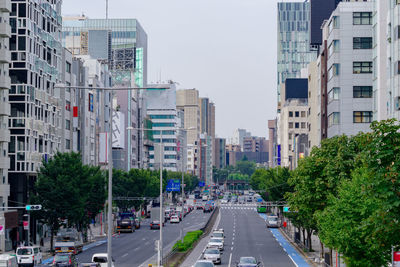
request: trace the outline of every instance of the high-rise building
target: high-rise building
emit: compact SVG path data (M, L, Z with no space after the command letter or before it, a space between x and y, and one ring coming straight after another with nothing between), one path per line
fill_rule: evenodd
M269 146L269 142L263 137L249 136L251 137L245 137L243 140L243 152L268 152Z
M317 49L322 43L322 34L321 27L324 21L328 19L333 11L341 0L310 0L311 10L311 19L310 28L311 26L310 32L311 36L310 37L310 45Z
M280 121L280 127L278 144L280 145L280 151L276 151L280 156L281 164L277 164L293 169L294 165L294 159L296 156L295 152L296 142L296 137L299 135L308 133L307 126L308 96L308 79L294 79L288 78L282 88L281 101L282 105Z
M344 134L349 135L354 135L360 132L366 132L370 130L370 124L373 119L373 65L373 51L372 47L373 41L372 16L373 6L373 2L341 2L331 16L328 22L324 25L325 29L328 33L326 37L328 48L328 58L327 62L328 78L327 86L328 90L328 104L327 108L328 120L328 137Z
M251 135L252 134L245 129L241 129L239 128L234 130L233 136L231 140L231 144L240 146L241 149L243 149L243 141L245 137L250 137Z
M214 165L217 169L221 169L225 167L226 165L226 139L224 138L215 138L214 145L214 157L213 155L214 162L213 167Z
M11 57L9 47L9 39L11 36L11 28L9 24L9 17L11 10L11 4L10 0L0 1L0 16L2 19L0 22L0 91L0 177L1 181L0 186L0 206L7 206L10 189L8 181L8 170L10 166L10 162L8 156L8 143L10 140L10 132L8 126L8 122L10 114L9 93L10 86L9 65L11 62Z
M268 120L269 143L268 145L269 165L270 169L271 168L277 165L277 161L276 163L277 157L278 155L275 154L277 150L277 142L276 123L277 123L276 119L272 120Z
M205 133L209 135L213 138L215 138L215 108L214 103L213 103L208 99L210 98L199 98L200 119L200 133Z
M320 83L320 62L318 57L317 61L310 62L310 63L307 69L308 83L308 109L307 114L308 122L307 126L308 132L308 142L307 146L311 152L312 147L320 145L321 139L321 120Z
M89 55L94 58L107 62L110 66L112 72L113 84L122 87L145 87L147 84L147 35L139 23L136 19L90 19L84 16L80 17L64 17L63 26L63 42L64 46L72 51L74 55ZM126 163L126 169L141 167L145 148L145 143L138 131L130 128L142 128L146 117L144 110L146 98L144 97L143 92L128 90L125 99L117 98L120 102L116 104L125 108L120 110L124 115L127 125L126 145L123 149L124 159ZM115 153L120 154L120 147Z
M28 192L33 185L38 170L43 160L46 160L61 149L60 131L64 130L59 123L59 114L60 110L59 99L56 95L55 84L60 81L62 47L61 42L61 0L47 0L40 4L32 0L12 1L12 11L10 15L11 35L10 43L11 59L10 69L11 87L9 94L9 100L11 105L10 128L11 138L10 136L9 153L10 160L9 179L11 192L9 201L13 207L14 203L28 203ZM7 24L2 21L2 25Z
M200 132L200 115L199 98L199 94L198 90L194 89L186 89L184 90L177 90L177 101L176 105L178 110L182 110L184 113L184 128L189 129L187 132L187 143L192 145L198 140Z
M316 59L317 55L317 51L312 50L310 46L310 3L306 1L298 1L294 2L278 2L278 56L277 61L278 77L277 83L278 97L278 113L281 107L279 103L280 97L280 88L287 78L299 78L301 69L306 67L308 63Z
M158 146L162 139L162 142L164 149L163 167L168 170L174 171L178 171L182 170L182 164L186 167L185 157L181 157L182 153L185 154L187 149L186 145L186 132L179 129L183 129L183 115L181 111L177 110L176 105L176 89L174 84L166 84L165 87L171 87L167 90L161 89L146 90L144 94L147 99L147 113L152 121L152 125L154 142L154 147ZM155 154L156 149L150 152L150 167L157 169L159 166L159 155Z

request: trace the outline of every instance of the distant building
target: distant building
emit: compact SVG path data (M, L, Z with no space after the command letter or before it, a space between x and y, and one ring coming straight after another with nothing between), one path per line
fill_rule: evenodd
M214 155L213 160L214 158L214 164L213 164L217 169L221 169L225 167L226 165L226 139L222 138L215 138L214 147Z
M338 4L341 0L311 0L310 3L311 7L310 40L310 44L316 48L322 45L322 34L321 27L324 21L325 20L329 19L330 15L335 9Z
M234 145L239 145L242 149L243 147L243 141L245 137L250 137L251 135L251 133L249 132L246 131L248 130L238 128L234 131L233 136L231 140L231 144Z
M230 151L226 151L227 165L234 166L235 166L237 162L242 160L246 158L249 161L255 162L256 163L262 165L268 166L269 158L268 152L252 152Z
M188 139L187 143L192 145L198 140L200 132L200 115L199 98L199 94L198 90L194 89L187 89L183 90L177 90L177 100L176 104L178 110L182 110L184 113L184 129L188 129L187 134Z
M276 155L277 147L277 137L276 126L277 120L275 119L273 120L268 120L269 141L268 145L269 163L269 167L271 168L277 165L278 155Z
M252 136L250 137L245 137L243 140L243 152L268 152L269 147L269 143L268 140L265 139L265 137L256 137Z

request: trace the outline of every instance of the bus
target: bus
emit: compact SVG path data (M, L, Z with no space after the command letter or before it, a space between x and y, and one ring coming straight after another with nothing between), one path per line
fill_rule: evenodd
M257 212L260 213L267 213L267 205L264 203L258 203L257 208Z

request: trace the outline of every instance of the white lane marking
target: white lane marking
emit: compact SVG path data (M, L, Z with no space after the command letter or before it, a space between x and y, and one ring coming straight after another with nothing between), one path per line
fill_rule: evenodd
M292 257L288 254L289 257L292 261L296 267L298 267L297 263L294 261Z
M123 258L129 255L128 253L124 253L126 254L122 255L122 259Z
M231 252L233 249L233 247L231 247Z
M140 247L138 247L133 250L136 251L140 249Z
M231 266L232 254L231 252L230 254L228 267L230 267Z

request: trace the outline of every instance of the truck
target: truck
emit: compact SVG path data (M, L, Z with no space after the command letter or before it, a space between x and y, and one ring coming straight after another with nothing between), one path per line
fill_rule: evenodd
M119 212L117 222L117 232L131 232L131 233L135 231L136 227L135 214L132 212L127 211L125 212Z
M164 227L164 223L166 222L165 215L165 211L164 209L162 213L162 217L160 221L160 207L152 207L151 211L150 228L151 229L159 229L160 227L160 223L162 222Z
M188 198L190 199L186 199L186 203L188 206L195 207L196 199L192 198Z
M55 247L55 252L58 253L72 253L76 255L77 254L83 251L83 238L82 233L78 232L76 229L72 228L65 228L59 230L56 236Z

